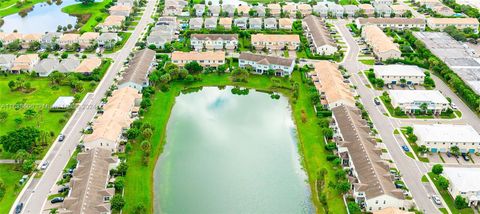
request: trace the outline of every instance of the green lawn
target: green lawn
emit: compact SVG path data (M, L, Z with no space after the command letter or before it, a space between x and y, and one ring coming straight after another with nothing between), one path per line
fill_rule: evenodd
M1 198L0 199L0 213L8 213L14 202L18 194L21 190L20 186L18 185L19 181L23 175L23 173L14 170L14 165L12 164L0 164L0 179L4 182L6 189L5 195Z
M283 78L279 85L287 86L282 88L275 87L269 77L256 75L250 75L248 83L233 83L228 74L223 75L217 74L202 74L202 81L187 85L177 82L171 84L169 92L156 92L149 111L145 115L145 121L151 124L156 128L152 137L151 153L148 166L145 166L142 162L143 153L139 147L139 143L133 143L133 150L127 157L127 162L129 166L126 178L125 195L126 205L123 211L127 213L132 213L134 206L141 203L152 213L153 191L153 173L156 161L162 152L165 143L166 128L171 110L175 102L175 97L179 95L181 91L187 88L206 86L217 86L234 85L252 88L264 91L274 91L279 92L288 97L292 100L292 93L290 83ZM325 159L327 151L325 151L321 129L317 123L318 119L312 106L307 85L301 82L301 78L300 73L294 72L292 79L300 85L299 90L299 99L295 102L291 102L294 118L296 122L300 146L300 152L302 156L302 163L309 177L309 182L312 192L312 198L313 202L318 209L316 213L325 213L320 204L315 187L315 183L317 174L320 169L325 168L328 172L325 183L334 182L336 181L332 164ZM325 192L329 209L341 214L346 213L342 198L338 193L327 187ZM302 114L303 111L307 119L304 123L301 119Z
M131 35L131 33L127 32L119 32L118 35L122 39L119 45L117 45L112 49L114 50L107 50L104 52L105 54L117 52L117 51L121 50L130 37Z
M454 205L454 200L448 191L441 188L440 187L438 183L438 175L434 174L431 172L429 172L428 175L433 182L438 191L440 192L441 196L447 204L453 214L473 214L474 212L472 208L467 208L460 210L456 209Z
M41 2L46 2L46 0L27 0L22 6L18 7L16 6L16 2L19 0L6 0L0 2L0 17L4 17L9 15L17 13L22 10L33 6L34 5ZM13 6L10 5L15 5Z
M108 16L108 12L102 12L106 5L107 5L113 0L104 0L101 2L97 2L85 5L85 4L80 3L72 5L62 8L62 11L71 15L78 16L80 21L78 21L84 25L80 29L81 32L89 32L94 31L94 28ZM97 17L101 17L102 19L99 23L96 19Z
M375 61L374 59L370 59L366 60L367 59L363 60L359 60L360 62L366 65L374 65Z
M386 97L382 95L382 96L379 97L381 101L387 110L389 112L390 116L398 118L408 118L408 116L406 115L402 115L400 116L395 114L394 108L393 107L391 103L392 102L388 102L384 99L386 99Z
M410 146L413 150L418 158L419 161L426 162L427 162L428 164L429 160L427 157L423 157L419 151L419 147L416 143L409 140L407 136L405 128L401 130L403 136L406 138Z

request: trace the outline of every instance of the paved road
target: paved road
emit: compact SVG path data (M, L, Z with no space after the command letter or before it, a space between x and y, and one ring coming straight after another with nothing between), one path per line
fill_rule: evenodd
M369 113L372 120L397 166L419 209L425 213L440 213L429 197L432 193L431 190L427 190L421 181L421 177L429 171L428 167L425 163L418 162L406 156L401 148L404 142L400 142L394 137L393 132L395 128L399 126L397 120L387 117L383 115L381 107L377 106L373 103L373 98L379 94L364 85L358 72L365 69L366 66L358 62L357 58L359 51L359 47L346 27L344 21L338 21L336 25L349 47L349 50L342 64L352 75L351 80L357 87L357 91L366 109Z
M425 15L420 13L413 8L411 7L406 3L402 0L398 1L397 2L401 5L403 5L407 7L411 11L413 16L416 18L425 18Z
M86 95L84 99L62 131L66 136L65 140L61 142L56 141L45 156L42 162L49 161L49 166L40 179L34 179L24 190L18 197L14 205L10 211L12 213L15 206L20 202L25 203L23 213L40 213L52 188L61 174L68 161L79 142L81 137L81 132L85 127L89 121L93 119L96 112L96 108L100 103L106 92L112 84L117 73L122 67L124 62L132 51L137 41L143 34L147 25L152 22L151 17L156 8L156 0L148 0L144 14L123 49L114 55L110 55L114 61L94 92Z

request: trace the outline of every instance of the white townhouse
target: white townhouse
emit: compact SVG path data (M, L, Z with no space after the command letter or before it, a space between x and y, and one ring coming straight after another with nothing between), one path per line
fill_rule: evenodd
M400 30L414 28L418 28L422 30L424 30L426 26L426 24L425 19L419 18L375 18L372 17L368 18L357 18L355 22L360 29L364 26L370 25L374 25L382 29L387 28L397 29Z
M375 65L373 66L375 77L383 79L385 84L393 84L393 85L401 83L401 80L404 79L405 80L405 84L410 85L416 85L423 84L425 76L426 76L422 69L417 66L411 65L403 65L394 64L390 65Z
M252 67L255 73L263 74L269 70L274 70L276 76L283 76L290 75L293 71L295 64L295 60L290 58L286 58L273 56L268 56L256 54L248 53L241 53L239 57L239 67L243 68Z
M195 51L202 51L204 48L208 50L222 50L226 49L231 50L236 49L238 45L238 35L236 34L192 34L191 37L190 41L192 46Z
M433 153L440 152L445 152L449 151L451 147L456 146L459 148L462 153L474 153L480 151L480 135L471 125L438 124L432 124L428 125L413 125L413 132L417 137L417 143L419 146L424 145Z
M335 43L324 22L319 19L321 18L311 15L303 19L302 24L311 49L314 53L322 55L332 55L338 51L337 45Z
M388 93L391 99L391 103L394 108L400 107L405 113L413 113L417 110L421 110L421 104L427 104L427 109L433 111L434 114L439 114L449 108L449 103L447 99L437 90L389 90Z
M394 2L394 0L374 0L373 3L373 5L377 6L378 5L392 5Z
M480 178L480 169L476 168L449 167L445 167L443 172L443 176L448 179L450 184L448 190L452 196L454 198L459 195L466 199L469 206L478 206L480 199L480 182L478 182L478 178Z

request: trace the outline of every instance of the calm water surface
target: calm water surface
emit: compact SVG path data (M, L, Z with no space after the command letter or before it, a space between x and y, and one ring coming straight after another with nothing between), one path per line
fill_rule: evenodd
M29 12L27 16L22 17L18 14L14 14L7 16L3 18L5 22L3 26L0 29L4 32L10 33L16 30L20 33L35 33L56 32L58 25L66 26L70 23L73 27L77 23L77 19L75 16L71 16L61 11L63 7L74 4L79 3L74 0L63 0L61 4L57 5L55 0L52 4L43 3L39 3L34 5L33 11Z
M301 167L297 150L296 133L287 98L282 97L278 100L271 99L269 95L251 90L247 96L233 95L230 86L222 90L213 87L209 87L197 92L178 96L167 127L167 143L155 169L155 213L310 213L314 212L310 199L310 192L305 173Z

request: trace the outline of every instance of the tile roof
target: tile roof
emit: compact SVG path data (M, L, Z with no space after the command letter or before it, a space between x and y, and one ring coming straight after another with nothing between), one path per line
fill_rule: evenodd
M259 54L245 53L242 52L239 57L239 60L244 60L257 62L257 63L267 65L272 64L284 66L291 66L295 59L272 56L260 55Z
M328 104L338 103L342 103L349 106L355 106L355 100L352 92L349 85L343 82L344 78L338 68L338 64L327 61L319 61L314 63L314 70L310 73L312 73L312 78L316 87L318 91L323 93Z
M129 67L125 70L122 79L118 83L121 84L128 82L133 82L137 84L142 85L146 82L148 82L148 73L152 63L155 59L156 54L155 51L148 49L143 49L135 54L131 61L129 63Z
M85 59L75 68L75 72L82 73L90 73L92 72L101 65L102 61L100 58L96 57L94 57Z
M325 25L326 24L317 17L312 15L310 15L303 19L304 22L307 26L313 38L314 42L318 47L321 46L325 45L336 46L336 45L331 36Z

